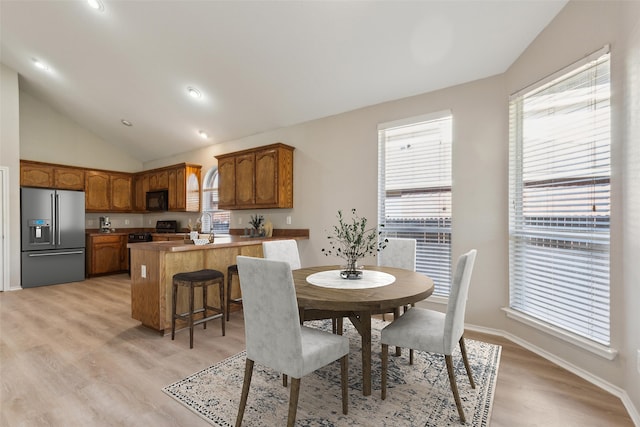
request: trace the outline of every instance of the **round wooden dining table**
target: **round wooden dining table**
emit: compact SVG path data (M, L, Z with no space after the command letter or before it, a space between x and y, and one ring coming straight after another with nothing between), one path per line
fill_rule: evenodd
M428 297L433 293L434 287L432 279L421 273L397 268L373 266L365 266L363 279L350 280L344 279L345 288L335 286L337 280L327 280L329 287L312 284L306 279L310 276L317 279L311 281L318 283L317 277L327 277L316 273L340 270L340 266L319 266L293 270L297 301L303 321L309 320L348 317L360 335L362 342L362 366L363 396L371 395L371 315L392 312L398 317L400 307L420 301ZM368 271L378 271L393 276L391 284L351 289L350 282L366 281ZM360 283L354 283L357 287Z

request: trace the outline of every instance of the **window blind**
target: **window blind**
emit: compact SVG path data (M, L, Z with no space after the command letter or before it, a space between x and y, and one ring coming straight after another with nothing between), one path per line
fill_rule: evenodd
M230 218L230 211L222 210L218 210L218 203L219 199L218 192L218 171L216 167L207 172L203 184L203 211L211 215L203 215L202 221L203 231L208 232L212 231L216 234L229 234ZM211 220L213 223L209 224Z
M446 296L449 292L451 273L451 184L452 116L448 111L386 124L379 125L379 173L378 222L385 225L381 229L386 237L412 238L417 240L416 269L432 278L435 286L434 294Z
M510 250L510 307L553 326L604 345L609 345L609 246L610 212L610 89L609 54L607 49L597 53L531 89L513 96L510 102L510 207L509 218Z

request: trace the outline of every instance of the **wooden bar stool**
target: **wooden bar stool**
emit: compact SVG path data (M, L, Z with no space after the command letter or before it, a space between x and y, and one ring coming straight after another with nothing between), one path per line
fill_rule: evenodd
M217 270L205 269L197 271L178 273L173 276L173 288L171 337L173 341L175 337L175 328L176 318L187 321L190 332L190 348L193 348L193 326L203 323L206 330L206 322L220 317L222 325L222 335L225 336L224 273ZM189 304L188 311L180 314L176 313L178 287L184 287L188 288L189 294ZM217 285L219 289L220 307L215 307L208 305L207 293L208 287ZM203 300L202 308L194 309L194 291L195 287L202 288ZM194 315L202 312L202 318L194 320ZM213 312L213 314L208 315L207 311Z
M226 311L226 315L227 321L229 321L230 311L230 307L232 303L242 306L242 298L231 299L232 285L232 279L235 274L239 279L238 269L237 265L229 265L227 272L227 294Z

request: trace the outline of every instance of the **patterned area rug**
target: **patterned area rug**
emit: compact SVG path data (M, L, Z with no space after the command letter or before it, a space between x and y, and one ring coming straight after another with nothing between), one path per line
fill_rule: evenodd
M461 426L449 383L444 356L415 351L414 365L408 365L408 350L404 349L401 357L395 357L394 347L390 348L387 397L383 402L380 397L380 355L379 332L386 322L373 318L372 327L372 385L373 391L371 396L362 396L360 337L349 321L345 320L345 336L350 337L351 347L349 365L349 414L344 416L341 409L340 364L336 362L302 378L297 416L296 426L423 426ZM164 388L163 391L215 426L222 427L234 426L242 387L246 352L242 352ZM501 351L500 346L467 339L465 342L477 389L471 389L458 348L453 355L458 386L468 425L486 427L489 423ZM286 425L289 394L289 389L282 386L281 374L255 363L243 426L277 426ZM331 321L313 321L304 324L330 331Z

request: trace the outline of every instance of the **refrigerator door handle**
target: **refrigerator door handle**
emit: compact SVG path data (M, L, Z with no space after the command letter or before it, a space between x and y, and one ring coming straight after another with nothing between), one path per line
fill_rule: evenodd
M38 253L28 254L28 257L42 257L49 256L68 255L83 254L83 251L69 251L65 252L45 253Z
M55 199L55 232L57 236L57 245L61 245L61 234L59 221L60 199L59 201L60 196L56 192Z

